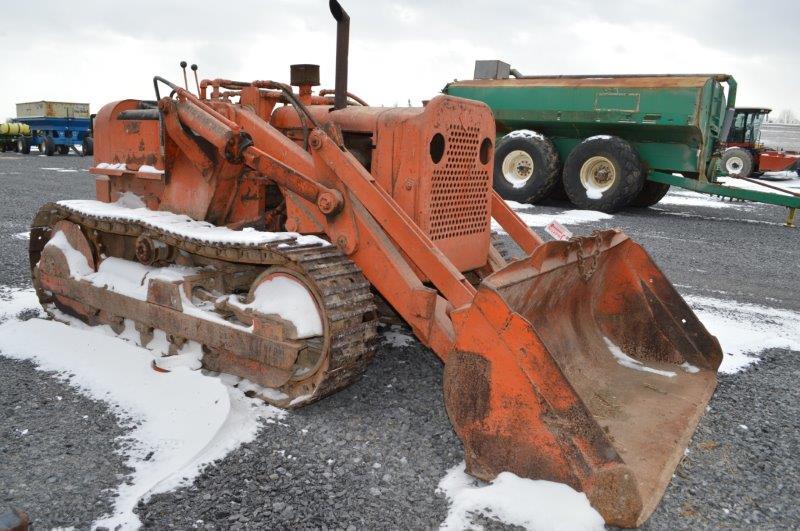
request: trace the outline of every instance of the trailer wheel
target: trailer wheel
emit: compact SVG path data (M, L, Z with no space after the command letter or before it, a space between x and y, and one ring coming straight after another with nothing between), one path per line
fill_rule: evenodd
M31 146L29 140L24 137L20 137L17 142L17 146L18 152L26 155L30 153L30 148Z
M754 167L754 162L752 154L748 150L737 147L733 147L725 150L722 157L721 163L724 170L728 175L746 178L752 175Z
M520 130L510 133L499 140L496 145L493 182L494 189L504 198L524 203L534 203L547 197L557 183L560 165L557 152L552 142L542 135L531 131Z
M658 203L668 192L670 188L669 184L662 183L646 180L641 191L631 203L631 206L638 207L649 207Z
M621 138L603 135L589 138L577 145L568 156L564 168L563 178L564 188L571 202L579 208L612 212L630 205L643 189L645 182L645 174L637 152L629 143Z
M60 155L68 155L69 153L69 146L65 145L58 145L57 148L57 153Z
M54 141L51 136L46 136L40 146L40 150L47 156L52 156L55 152L56 147Z
M82 142L81 151L81 156L89 156L93 155L93 139L90 137L85 137Z

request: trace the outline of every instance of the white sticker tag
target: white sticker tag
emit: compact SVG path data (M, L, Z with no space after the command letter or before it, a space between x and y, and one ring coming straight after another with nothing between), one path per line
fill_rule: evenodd
M545 227L545 231L555 239L558 240L569 240L573 235L569 230L557 221L553 220Z

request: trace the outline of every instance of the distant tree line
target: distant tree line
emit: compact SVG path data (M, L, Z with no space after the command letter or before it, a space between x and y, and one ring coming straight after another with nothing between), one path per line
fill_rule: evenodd
M785 109L771 116L769 121L770 123L787 124L800 124L800 120L794 112L788 109Z

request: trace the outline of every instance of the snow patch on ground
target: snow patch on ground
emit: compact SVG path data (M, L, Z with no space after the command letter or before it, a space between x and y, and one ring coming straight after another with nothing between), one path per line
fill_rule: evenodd
M784 348L800 352L800 312L773 308L752 304L701 296L689 296L684 297L705 327L720 341L724 355L719 371L725 373L735 373L758 361L758 353L771 348Z
M42 170L54 171L62 173L75 173L79 171L76 169L67 168L47 167L43 167Z
M663 198L659 201L659 205L696 206L719 209L734 208L751 208L751 205L741 202L736 202L727 200L714 196L679 189L677 190L672 190Z
M539 531L592 530L604 530L604 520L590 504L585 494L577 492L567 485L547 481L525 479L505 471L489 484L485 484L466 474L464 461L449 470L446 476L439 483L438 490L448 498L450 506L447 518L441 525L440 530L484 529L472 521L472 517L478 514L505 523Z
M391 325L387 331L382 332L382 343L388 346L397 348L411 346L416 342L416 338L408 333L406 329L399 325Z
M769 185L791 190L796 192L800 187L800 180L794 172L784 171L786 172L773 172L767 173L755 179L766 181ZM791 194L769 188L750 181L729 177L720 177L719 182L731 187L777 194L777 195L790 196Z
M128 529L137 528L141 523L132 511L139 500L189 483L209 464L254 438L263 421L281 417L285 412L246 397L243 390L228 386L221 380L190 369L193 358L190 354L179 364L176 358L168 373L154 371L151 367L154 357L150 351L109 335L114 333L107 327L88 328L76 320L70 321L74 326L41 319L31 319L27 321L10 320L0 325L0 354L11 358L32 360L41 370L54 371L87 396L108 402L132 427L127 451L128 463L134 470L130 480L120 485L113 513L96 522L93 526ZM28 307L35 296L32 290L0 291L11 294L10 298L0 297L0 315L13 315ZM184 345L191 355L198 349Z
M30 238L30 232L28 231L24 231L26 232L22 232L11 235L13 239L22 240L29 240Z
M13 288L5 286L0 286L0 323L10 319L15 318L24 312L34 316L39 316L43 315L38 299L35 292L32 288L25 289Z
M557 213L546 213L534 214L526 212L528 210L536 210L536 206L506 200L506 204L515 211L520 218L530 227L543 228L554 220L563 225L576 225L612 219L612 215L601 212L586 210L568 210ZM493 219L491 227L492 231L496 231L501 233L505 233L499 223Z

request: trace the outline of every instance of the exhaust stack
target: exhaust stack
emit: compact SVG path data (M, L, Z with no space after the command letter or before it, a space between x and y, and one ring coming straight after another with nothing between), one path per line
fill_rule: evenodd
M337 0L329 0L329 7L332 14L337 23L336 64L335 83L334 110L344 109L347 105L347 86L349 43L349 29L350 17Z

